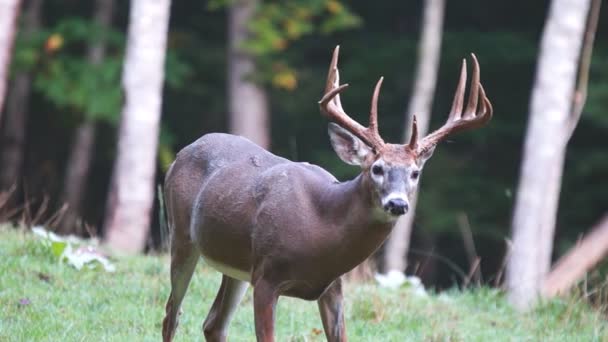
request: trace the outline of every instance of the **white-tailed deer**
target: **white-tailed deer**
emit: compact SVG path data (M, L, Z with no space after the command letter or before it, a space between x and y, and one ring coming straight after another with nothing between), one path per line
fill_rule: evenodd
M385 143L379 134L377 123L377 104L382 78L378 82L373 93L369 126L364 127L350 118L342 108L339 95L348 85L339 85L337 64L339 47L334 52L323 98L319 103L321 112L334 122L329 124L329 134L333 148L345 163L361 166L361 173L351 181L341 182L320 167L306 163L297 163L274 155L244 138L226 134L207 134L181 151L166 176L165 193L169 224L172 233L171 250L171 293L168 300L163 325L163 339L170 342L176 329L179 309L197 262L201 254L209 265L223 274L221 286L203 326L204 334L208 341L225 341L231 317L249 284L253 285L253 301L257 341L274 341L274 307L280 295L317 301L326 337L330 341L346 341L340 277L370 256L388 236L397 218L408 212L408 195L416 188L422 167L438 143L451 133L482 126L492 118L492 107L479 81L479 67L475 56L468 104L463 111L466 74L466 65L464 60L451 111L445 126L419 140L414 119L411 140L405 145Z

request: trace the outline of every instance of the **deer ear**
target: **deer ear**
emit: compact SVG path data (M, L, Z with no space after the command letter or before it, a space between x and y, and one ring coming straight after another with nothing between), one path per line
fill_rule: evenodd
M432 147L424 151L418 155L418 166L422 168L426 161L431 158L435 149L435 146Z
M358 138L345 129L334 123L329 123L328 130L332 147L340 158L342 160L346 163L352 165L362 165L368 155L373 150L369 147Z

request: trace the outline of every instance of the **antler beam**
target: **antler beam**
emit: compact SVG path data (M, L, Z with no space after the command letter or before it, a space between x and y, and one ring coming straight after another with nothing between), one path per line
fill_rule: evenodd
M321 112L333 121L352 133L363 141L363 142L377 151L385 144L378 131L377 116L377 105L379 94L383 79L382 77L377 83L373 94L368 128L363 126L351 118L344 110L341 104L339 93L348 87L348 84L339 85L339 71L337 67L339 52L339 45L334 50L330 65L325 90L325 94L319 102Z
M416 137L415 122L412 130L413 134L408 146L418 152L418 154L423 154L434 147L449 135L461 131L478 128L486 124L491 118L493 113L493 109L491 104L485 93L484 89L480 82L480 68L476 56L471 54L473 61L473 75L471 81L469 99L466 107L463 113L465 85L467 78L466 60L463 58L460 77L455 93L452 106L447 121L442 127L418 141Z

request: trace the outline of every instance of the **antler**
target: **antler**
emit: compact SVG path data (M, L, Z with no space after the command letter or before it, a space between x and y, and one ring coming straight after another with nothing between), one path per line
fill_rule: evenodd
M377 83L373 94L368 128L363 126L348 116L342 107L339 94L349 85L347 84L339 85L339 72L337 66L339 51L339 45L334 50L328 74L324 97L319 101L320 111L324 114L331 120L335 122L356 136L377 152L384 144L384 140L380 137L378 130L377 117L377 102L383 79L382 76Z
M467 75L466 66L466 60L463 59L460 77L456 90L451 110L448 118L445 124L439 129L428 135L418 142L415 118L412 129L412 137L408 146L419 154L423 154L433 148L450 134L470 129L478 128L484 125L491 119L493 112L492 106L480 82L480 74L478 61L475 55L471 54L474 62L473 69L473 76L471 82L469 98L467 106L463 114L464 94ZM478 101L482 103L478 107Z

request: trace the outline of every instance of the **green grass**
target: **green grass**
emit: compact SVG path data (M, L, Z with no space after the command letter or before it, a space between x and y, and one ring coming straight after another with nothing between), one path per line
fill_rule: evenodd
M38 240L30 235L7 228L0 228L0 341L159 341L165 301L169 292L167 256L147 256L132 257L115 260L117 271L111 274L98 270L78 271L67 265L59 263ZM486 288L464 291L453 291L425 298L412 295L406 289L394 290L382 289L372 285L347 285L346 290L346 314L348 335L351 341L608 341L608 325L604 317L587 306L583 300L561 299L545 303L529 313L519 314L507 304L502 293ZM176 336L176 341L202 341L201 325L217 290L220 278L219 274L201 263L195 274L183 306L183 313ZM277 341L324 341L316 303L282 297L277 308ZM230 341L254 341L254 333L251 290L249 290L230 327L229 336Z

